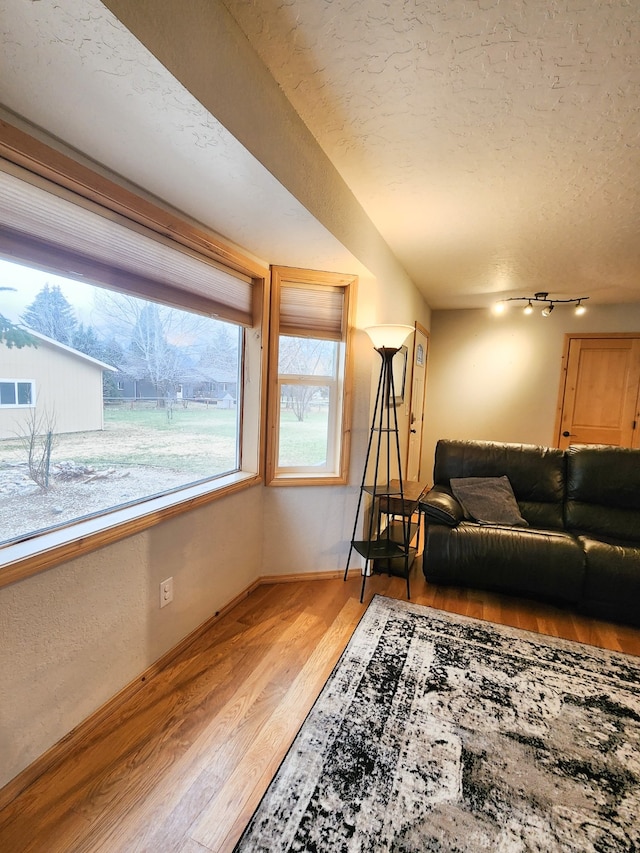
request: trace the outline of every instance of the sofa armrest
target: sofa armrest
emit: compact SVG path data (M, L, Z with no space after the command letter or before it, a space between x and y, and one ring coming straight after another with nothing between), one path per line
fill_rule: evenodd
M426 522L430 522L444 525L454 527L464 518L464 512L460 504L446 487L435 485L420 502L420 510L424 513Z

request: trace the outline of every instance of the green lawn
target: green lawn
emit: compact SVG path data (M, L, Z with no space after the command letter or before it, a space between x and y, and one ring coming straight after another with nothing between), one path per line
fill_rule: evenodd
M284 466L311 465L318 465L326 463L327 445L327 431L328 409L314 410L307 412L303 421L299 422L291 410L283 409L280 414L280 432L279 465Z
M239 412L235 409L220 409L192 403L187 407L176 405L170 410L153 405L136 403L133 408L128 404L105 407L104 430L57 435L51 464L65 460L102 468L112 466L151 466L206 477L233 470L236 464L236 425ZM326 458L327 430L327 410L310 411L300 423L289 409L281 412L281 433L280 460L283 465L323 464ZM26 453L19 439L0 440L0 462L25 461Z
M176 407L169 413L166 409L136 404L136 409L125 405L106 407L104 417L105 430L77 433L65 433L57 436L52 461L72 460L77 463L102 467L109 466L138 465L182 471L204 477L235 469L236 450L235 445L237 410L191 404L188 408ZM26 454L17 438L0 442L0 458L7 461L18 461Z

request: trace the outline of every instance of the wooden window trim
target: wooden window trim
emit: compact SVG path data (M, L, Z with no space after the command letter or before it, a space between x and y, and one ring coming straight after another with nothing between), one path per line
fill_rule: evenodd
M226 244L214 235L128 189L103 173L99 167L86 165L0 118L0 157L31 172L179 243L252 279L255 325L244 334L264 339L268 329L269 269ZM264 383L260 383L261 389L257 394L250 413L256 424L247 434L243 432L247 413L243 412L240 428L243 443L250 441L256 445L254 470L241 471L122 508L16 543L12 543L0 548L0 588L32 576L62 563L143 531L178 515L199 508L228 495L263 482L261 468L264 457L264 440L266 421L266 409L264 401ZM266 376L267 349L263 347L259 366L260 376Z
M351 435L353 368L353 334L356 300L357 276L296 268L273 266L271 270L271 291L270 336L268 370L267 440L265 468L265 483L272 486L345 485L348 481ZM344 305L343 318L345 353L341 428L342 440L336 473L312 475L307 472L281 474L277 473L279 384L278 363L280 328L280 294L283 281L311 288L320 286L344 288Z
M6 546L0 550L0 589L130 536L140 533L156 525L189 511L197 509L228 495L262 482L260 475L233 474L219 479L216 490L212 490L210 484L191 487L125 508L117 509L95 518L73 523L68 527L47 532L35 538Z
M252 278L267 280L269 273L268 269L224 243L221 239L129 189L100 173L99 167L92 168L55 149L0 118L0 156L54 183L152 230Z

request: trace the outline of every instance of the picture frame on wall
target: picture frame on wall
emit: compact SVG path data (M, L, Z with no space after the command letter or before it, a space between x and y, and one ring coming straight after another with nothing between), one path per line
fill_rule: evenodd
M389 405L401 405L404 401L407 363L408 349L404 344L393 357L392 365L394 390L395 398L389 400Z

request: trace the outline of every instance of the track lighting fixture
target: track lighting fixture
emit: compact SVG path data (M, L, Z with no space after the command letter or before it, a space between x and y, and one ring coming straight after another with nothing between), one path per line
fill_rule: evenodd
M555 299L549 298L548 292L536 292L532 297L510 297L497 303L494 307L494 313L503 313L509 302L523 301L527 303L523 309L524 313L528 315L533 312L533 303L545 303L541 313L543 317L549 317L556 304L575 304L575 314L579 316L583 315L586 311L586 307L582 303L590 297L583 296L565 299Z

